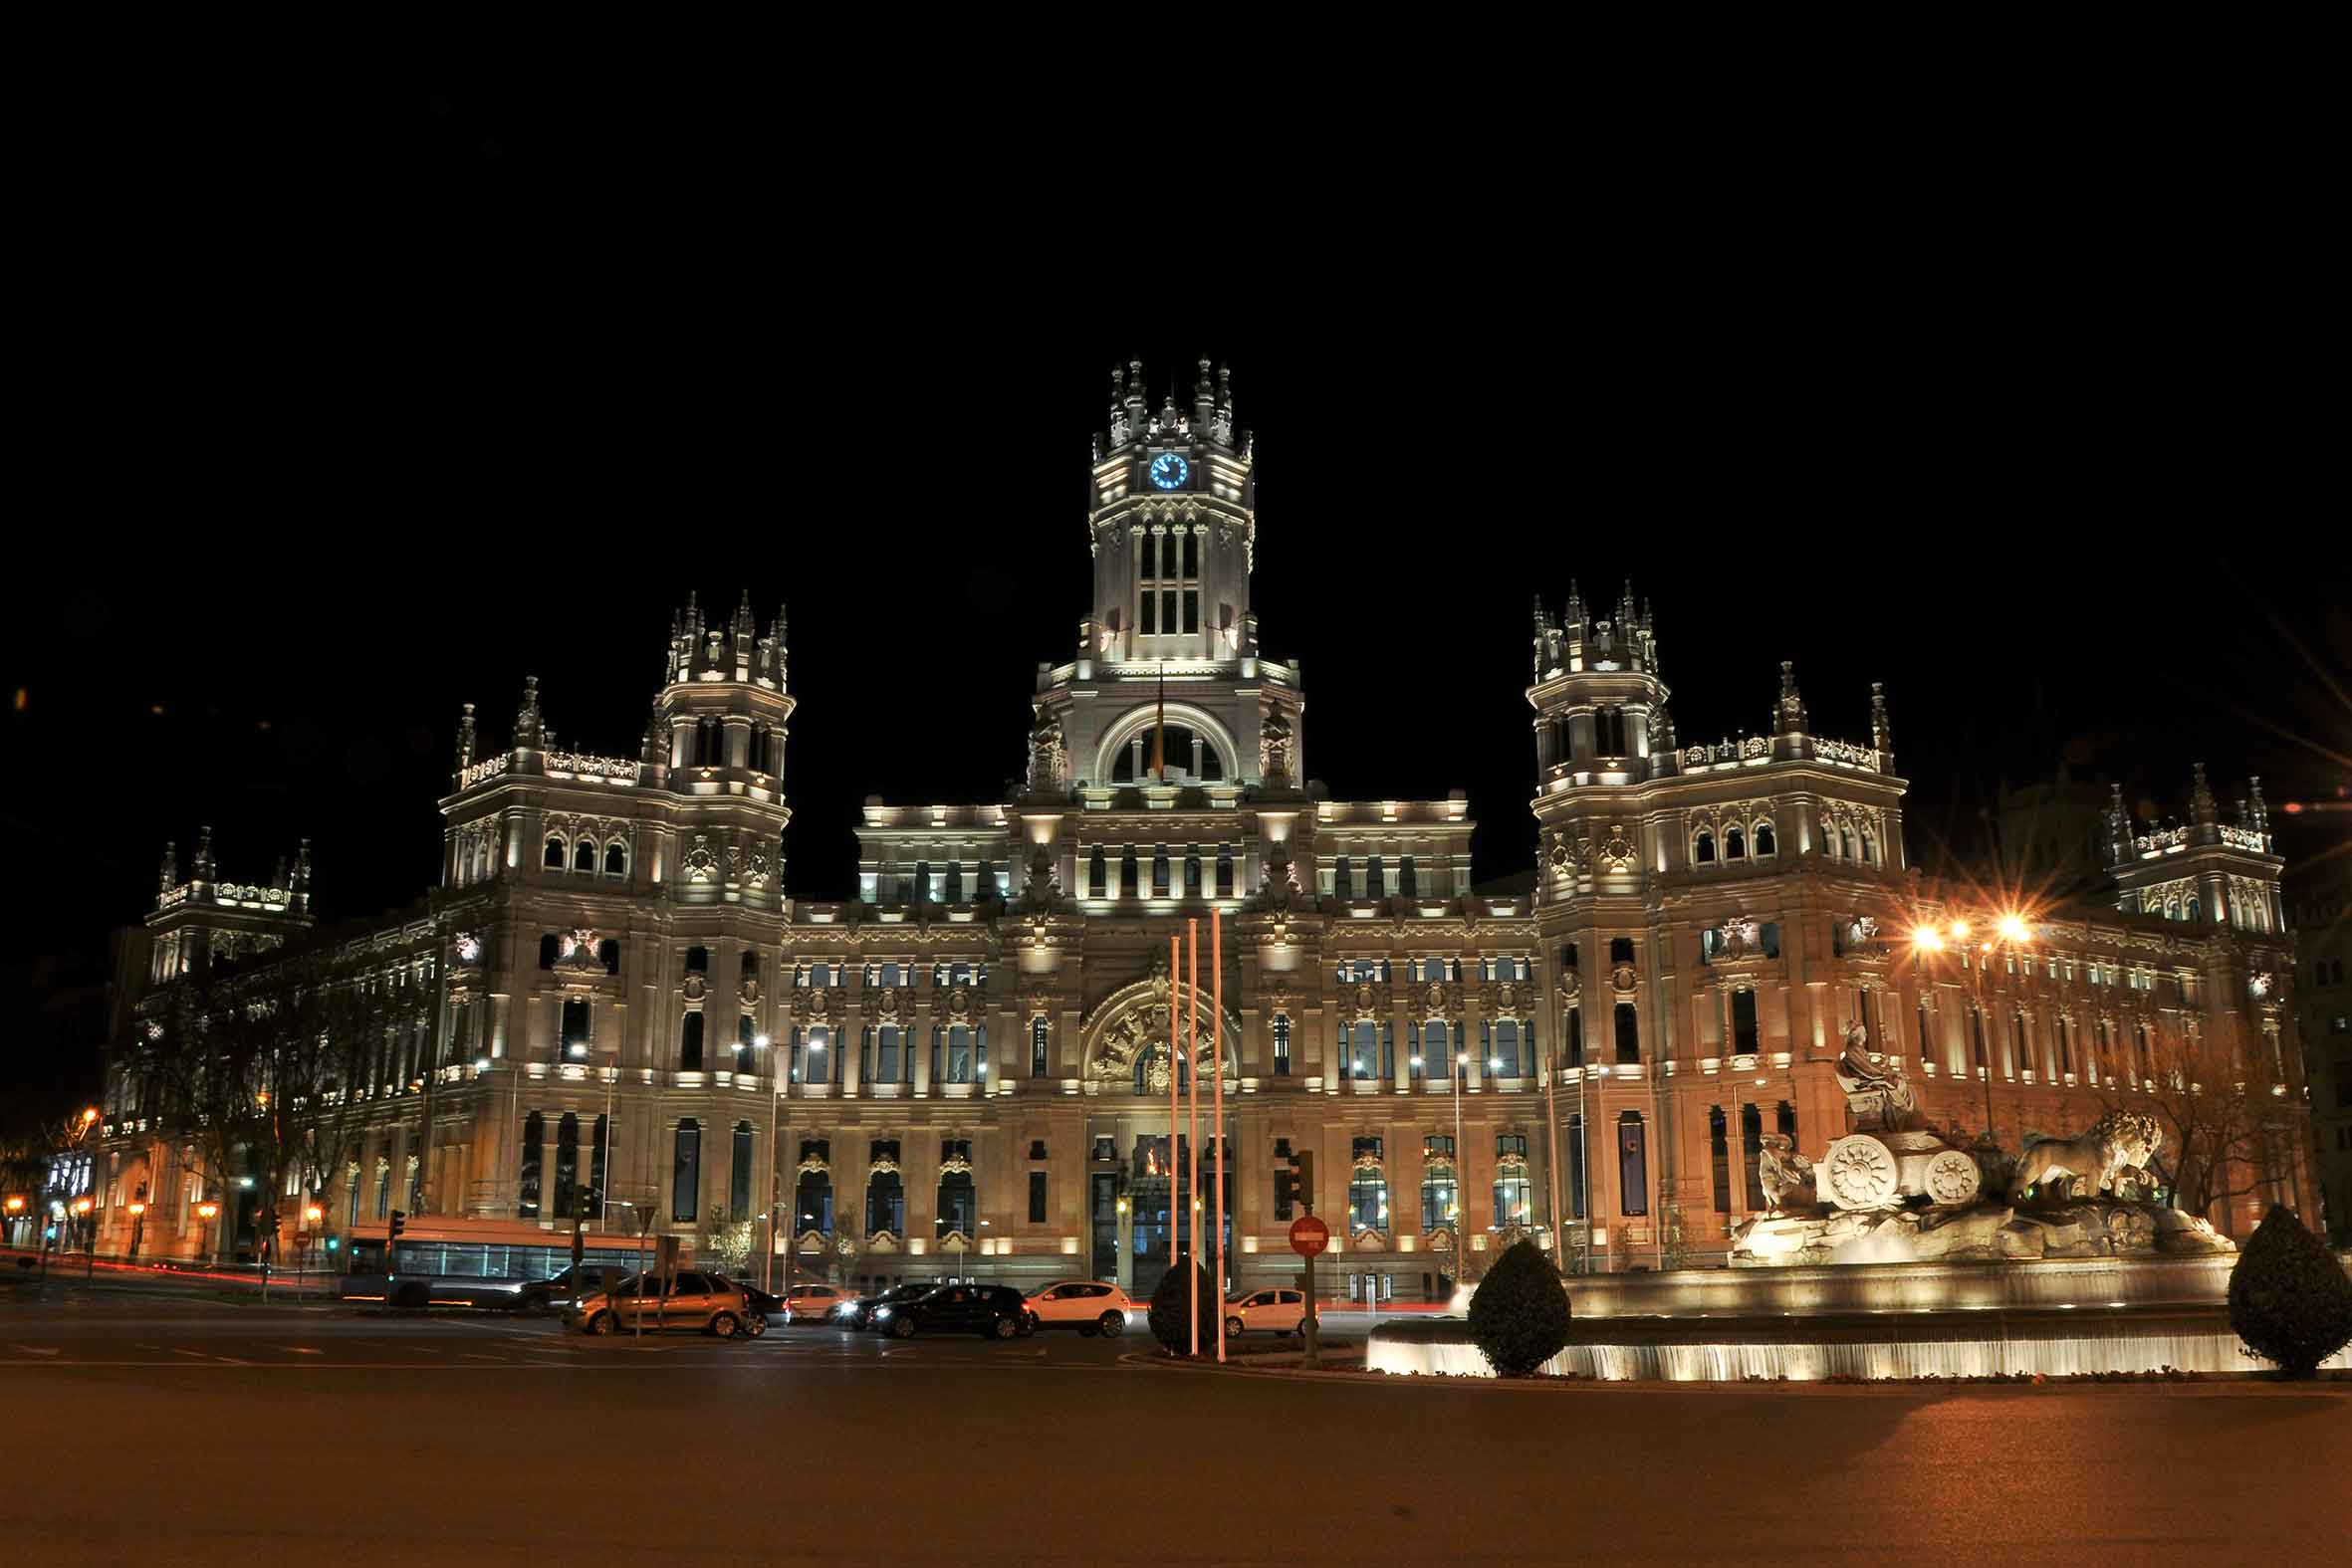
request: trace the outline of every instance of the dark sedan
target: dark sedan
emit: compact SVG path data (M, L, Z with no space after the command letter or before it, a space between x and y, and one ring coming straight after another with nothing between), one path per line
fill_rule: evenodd
M872 1325L876 1311L883 1306L892 1306L917 1299L937 1287L928 1283L901 1285L879 1293L844 1302L834 1309L833 1320L838 1325L854 1329L864 1329Z
M1037 1324L1022 1293L1013 1287L964 1284L939 1286L911 1300L876 1307L872 1328L895 1338L909 1338L920 1332L971 1332L1002 1340L1035 1333Z

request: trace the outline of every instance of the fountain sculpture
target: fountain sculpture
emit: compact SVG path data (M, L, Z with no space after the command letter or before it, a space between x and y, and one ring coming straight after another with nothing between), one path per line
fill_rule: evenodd
M2158 1202L2149 1164L2161 1147L2161 1129L2151 1116L2112 1110L2075 1138L2032 1141L2014 1161L1984 1135L1972 1143L1958 1128L1940 1134L1927 1127L1898 1059L1873 1061L1861 1026L1850 1029L1835 1074L1848 1103L1848 1130L1812 1165L1777 1134L1765 1139L1758 1170L1770 1210L1733 1229L1731 1262L1736 1267L1902 1261L1961 1261L2150 1255L2206 1255L2235 1250L2206 1222Z

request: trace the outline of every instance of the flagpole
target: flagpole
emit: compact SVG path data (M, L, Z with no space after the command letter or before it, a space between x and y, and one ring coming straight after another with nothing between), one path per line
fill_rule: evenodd
M1190 957L1189 1024L1186 1030L1187 1063L1185 1098L1188 1160L1185 1170L1186 1193L1183 1213L1187 1216L1192 1253L1198 1253L1198 1223L1194 1192L1197 1185L1198 1129L1197 1061L1192 1058L1192 1047L1197 1040L1198 965L1198 918L1187 918ZM1188 1281L1191 1304L1191 1354L1197 1358L1199 1351L1198 1293L1199 1272L1197 1255L1189 1260ZM1221 1310L1218 1331L1222 1342L1223 1327Z
M1222 959L1221 910L1212 907L1212 966L1213 1101L1212 1132L1216 1161L1216 1173L1212 1217L1216 1268L1214 1276L1219 1293L1218 1359L1221 1365L1226 1359L1222 1304L1226 1278L1224 1224L1226 1161L1223 1133L1222 1089Z
M1167 1176L1169 1191L1169 1268L1175 1268L1178 1256L1177 1239L1176 1175L1178 1150L1179 1082L1177 1069L1179 1060L1177 1038L1179 1017L1175 987L1181 979L1180 939L1171 934L1170 987L1168 995L1170 1021L1169 1049L1170 1123Z

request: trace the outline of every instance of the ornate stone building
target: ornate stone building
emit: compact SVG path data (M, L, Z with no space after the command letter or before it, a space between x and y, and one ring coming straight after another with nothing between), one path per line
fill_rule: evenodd
M2226 826L2199 772L2190 825L2152 831L2109 809L2106 891L2095 905L2020 912L1927 883L1907 865L1891 719L1879 689L1847 694L1865 739L1822 735L1784 663L1769 733L1686 746L1676 734L1646 604L1535 606L1530 711L1538 865L1507 887L1473 886L1468 800L1334 799L1309 779L1302 670L1263 649L1254 601L1255 452L1206 361L1190 406L1147 407L1140 364L1115 377L1089 475L1093 593L1062 660L1038 666L1025 781L1002 801L865 804L854 901L792 900L785 879L787 691L784 619L678 617L638 754L597 757L558 746L533 684L496 751L465 710L444 813L445 857L427 912L336 949L337 983L362 989L387 1046L349 1094L364 1106L362 1150L321 1200L346 1224L404 1209L557 1224L585 1203L615 1231L647 1207L688 1234L713 1215L774 1216L776 1248L851 1279L971 1272L1020 1284L1077 1272L1150 1286L1188 1213L1213 1211L1212 1161L1169 1139L1169 1077L1223 1071L1230 1256L1238 1284L1290 1277L1288 1155L1312 1151L1341 1293L1400 1300L1442 1297L1457 1269L1529 1232L1573 1270L1719 1260L1729 1227L1760 1208L1759 1138L1782 1130L1811 1152L1844 1130L1833 1064L1851 1027L1909 1070L1936 1122L2056 1133L2085 1126L2108 1101L2155 1094L2167 1041L2197 1040L2270 1084L2286 1156L2213 1219L2241 1234L2269 1193L2304 1202L2310 1180L2289 953L2259 789ZM183 1210L202 1185L140 1097L142 1032L118 1042L107 1107L110 1237L120 1236L122 1194L153 1182L150 1249L197 1246ZM205 854L189 884L164 877L149 1018L209 942L294 938L307 920L307 858L284 893L216 887ZM1197 998L1169 970L1169 943L1224 920L1225 972Z

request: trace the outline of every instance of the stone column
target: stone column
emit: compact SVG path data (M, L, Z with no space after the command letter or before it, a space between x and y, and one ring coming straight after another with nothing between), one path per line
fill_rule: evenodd
M916 966L913 1020L909 1028L908 1045L914 1051L912 1071L913 1094L918 1098L928 1096L931 1091L931 1035L934 1019L934 992L931 969L927 966Z
M1461 1041L1455 1049L1469 1057L1463 1085L1464 1093L1477 1093L1481 1088L1485 1066L1482 1031L1484 993L1482 984L1465 986ZM1445 1065L1448 1072L1459 1070L1456 1062L1450 1059Z

